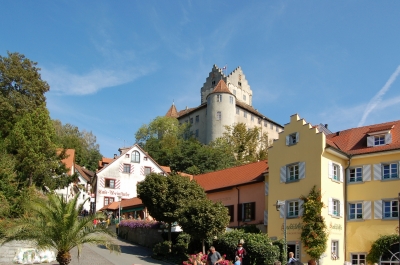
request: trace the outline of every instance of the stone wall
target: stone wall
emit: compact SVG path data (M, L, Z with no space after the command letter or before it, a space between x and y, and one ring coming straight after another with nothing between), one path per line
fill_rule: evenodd
M12 261L16 253L19 248L33 248L34 246L35 245L31 242L27 241L12 241L0 246L0 263L1 265L6 264L12 264Z
M119 236L133 243L141 245L147 247L151 248L155 245L160 242L163 242L162 234L161 230L145 228L138 228L132 229L128 227L120 227Z

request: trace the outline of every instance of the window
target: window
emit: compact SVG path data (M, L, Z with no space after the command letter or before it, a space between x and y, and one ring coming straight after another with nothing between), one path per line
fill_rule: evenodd
M216 116L216 120L221 120L222 116L221 111L217 111Z
M236 90L234 88L233 93L236 97Z
M384 209L383 214L384 214L384 218L397 218L399 213L398 200L393 200L389 201L384 201L383 204Z
M115 179L105 179L105 188L110 188L114 189L115 187Z
M366 264L366 253L351 253L351 263L352 265L356 265L361 264L361 263Z
M114 202L114 198L112 197L104 197L104 205L106 205L110 204Z
M331 243L331 256L332 254L331 259L334 260L335 260L339 258L339 242L336 240L332 240Z
M247 203L243 204L244 214L244 221L250 221L255 220L255 202L251 202L253 203Z
M233 96L231 96L229 97L230 103L231 104L233 104Z
M359 203L349 203L349 219L352 220L362 220L363 218L362 204L361 202Z
M193 124L193 118L190 118L190 124Z
M195 131L195 137L198 138L199 134L199 130L197 128Z
M133 151L131 157L131 162L138 163L140 163L140 153L137 151Z
M241 86L242 85L241 82L238 82L238 86Z
M199 115L196 115L195 119L196 123L199 122Z
M299 202L297 201L289 201L287 205L288 209L287 210L287 217L291 218L294 217L298 217L299 215Z
M149 158L145 156L144 158L143 156L144 161L147 161L148 159Z
M144 175L147 175L151 173L151 167L144 167Z
M236 113L238 116L240 112L239 108L236 108Z
M350 183L361 182L363 181L362 174L362 169L361 167L357 167L355 168L349 169L349 181Z
M129 158L129 154L125 154L125 158Z
M244 117L247 118L247 112L246 111L242 112L244 113Z
M286 145L288 146L296 144L299 140L299 134L297 131L296 133L288 134L290 135L286 136Z
M261 124L261 118L258 118L258 124Z
M384 145L385 143L385 136L383 135L377 135L379 136L374 136L374 144L375 146Z
M268 127L268 122L266 121L264 121L264 127Z
M342 203L338 200L333 198L329 198L328 208L329 206L328 212L330 215L338 217L342 216Z
M276 126L276 132L279 132L279 128L280 127Z
M299 177L299 168L298 164L293 164L295 165L291 165L287 167L287 171L288 181L290 181L297 180Z
M246 101L246 95L243 95L243 100Z
M392 163L388 164L382 164L382 175L383 179L399 178L398 177L398 164L396 163Z
M305 178L305 162L298 162L281 167L280 172L280 182L283 183L293 182L301 179Z
M224 206L228 209L228 213L230 217L230 222L233 222L234 220L234 205L227 205L229 206Z
M254 115L252 113L251 117L251 121L254 121Z
M131 165L129 164L123 164L123 173L130 173L131 169Z
M212 81L212 85L215 85L216 81Z
M223 95L219 94L217 96L217 102L222 102L222 96Z
M332 179L339 181L340 179L340 166L336 164L332 164Z

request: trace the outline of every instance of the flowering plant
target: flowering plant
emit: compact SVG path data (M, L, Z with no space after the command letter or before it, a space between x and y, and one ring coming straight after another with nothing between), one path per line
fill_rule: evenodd
M122 220L119 224L120 227L128 227L132 229L139 228L148 228L157 229L160 227L160 223L156 221L138 220Z

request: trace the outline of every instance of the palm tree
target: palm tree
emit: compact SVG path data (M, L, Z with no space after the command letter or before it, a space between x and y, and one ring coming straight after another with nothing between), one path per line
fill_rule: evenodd
M7 230L3 239L3 243L15 240L31 240L36 244L39 249L46 248L51 248L57 251L56 261L61 265L68 265L71 261L71 257L70 250L76 246L78 250L78 259L84 243L104 245L112 251L121 251L118 245L111 244L109 236L115 236L115 234L105 227L100 225L94 226L93 220L99 218L104 218L104 214L99 214L80 218L79 214L83 208L83 204L77 205L78 193L72 200L68 201L61 196L51 193L44 197L42 196L30 201L27 206L28 211L24 216L13 221Z

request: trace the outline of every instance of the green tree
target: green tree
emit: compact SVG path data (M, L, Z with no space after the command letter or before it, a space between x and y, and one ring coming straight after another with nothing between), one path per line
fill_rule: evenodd
M7 153L3 139L0 139L0 203L2 206L0 209L0 219L9 217L13 216L13 210L17 204L17 199L19 195L18 183L16 181L15 164L15 160L13 156Z
M231 145L231 150L235 155L238 164L253 162L258 160L267 158L268 140L267 134L261 134L261 127L247 128L246 123L238 123L231 126L225 126L226 131L223 134L222 138L230 147Z
M184 232L188 234L193 238L200 240L202 242L203 252L205 254L205 240L211 240L215 237L219 237L223 233L225 232L226 228L229 224L230 217L227 208L223 204L219 202L215 203L208 199L204 199L200 200L193 200L185 210L181 214L178 222L182 228Z
M60 265L68 265L71 260L70 250L76 246L78 250L78 258L84 244L102 244L111 250L120 251L119 246L110 243L110 236L116 236L110 230L102 226L93 227L93 220L101 216L89 216L81 218L77 215L83 210L83 204L78 205L77 201L80 194L78 194L71 200L67 202L64 197L53 194L49 194L45 197L37 197L29 202L27 206L28 213L21 218L13 220L5 232L5 236L2 243L14 240L33 240L39 248L53 248L58 252L56 259Z
M23 116L40 106L44 106L46 98L44 94L49 90L49 85L41 79L40 68L36 67L37 63L27 59L24 55L17 53L12 53L8 52L8 57L0 56L0 134L2 137L6 137L12 129L15 123Z
M301 239L304 245L306 253L313 259L317 261L325 251L327 246L328 235L326 229L327 229L324 218L321 213L322 208L324 207L324 203L322 201L321 191L317 189L314 185L307 197L302 195L300 199L305 200L303 204L304 212L302 217L303 223L301 235Z
M140 198L148 210L150 215L158 221L164 222L168 224L168 240L171 241L171 231L172 223L177 222L182 212L188 205L188 200L196 200L205 199L206 195L202 187L198 185L196 181L191 181L189 178L178 175L173 175L165 176L158 174L152 173L147 175L144 181L138 183L137 188L138 198Z
M55 140L58 147L69 149L74 149L76 154L75 158L75 162L81 166L83 166L92 171L96 170L98 166L98 161L101 160L102 156L99 150L99 146L96 142L96 136L94 136L92 132L88 132L84 130L80 131L78 127L70 124L63 125L60 120L52 120L55 128L56 136Z
M41 106L22 116L14 126L6 140L8 152L13 155L16 161L17 178L18 182L30 186L34 184L38 187L42 187L46 186L52 189L67 186L73 179L63 174L67 171L64 164L60 162L65 156L64 151L58 154L56 146L54 142L55 135L54 128L46 108Z

